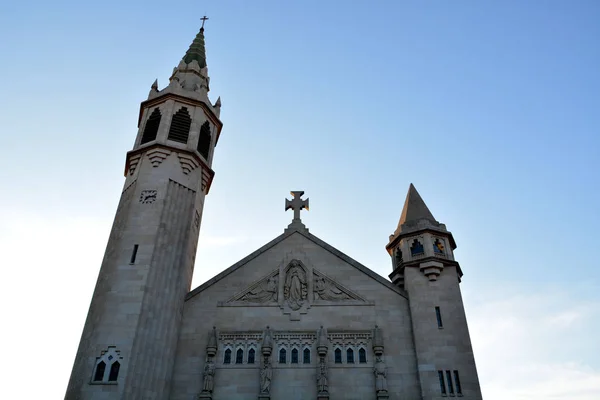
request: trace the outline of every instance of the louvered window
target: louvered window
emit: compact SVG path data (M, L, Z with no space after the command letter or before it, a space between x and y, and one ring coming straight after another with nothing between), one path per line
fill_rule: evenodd
M176 112L172 119L171 124L168 135L168 139L174 141L182 143L187 143L191 124L191 119L188 111L186 107L182 107L179 111Z
M155 108L154 110L146 122L146 123L140 144L144 144L156 140L157 134L159 127L161 118L161 114L159 108Z
M209 151L211 142L211 130L210 125L207 120L201 127L197 149L204 159L208 160Z

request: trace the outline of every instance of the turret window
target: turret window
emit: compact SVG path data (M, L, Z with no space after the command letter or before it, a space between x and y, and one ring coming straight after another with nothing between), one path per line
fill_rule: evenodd
M161 118L161 114L159 108L155 108L154 110L146 122L146 124L142 136L140 144L144 144L156 140Z
M93 373L93 378L91 383L96 384L113 384L117 382L120 369L120 360L123 360L120 356L120 351L116 350L116 347L112 346L107 350L102 352L101 356L97 358Z
M168 135L168 139L174 141L182 143L187 143L191 124L191 118L188 111L187 107L183 107L175 113L172 119L171 124Z
M443 328L443 325L441 315L441 311L439 306L436 306L435 309L436 316L438 328Z
M208 161L209 152L211 141L211 131L210 124L207 120L201 127L200 132L197 149L204 159Z
M433 246L434 253L437 254L443 255L444 253L444 245L443 241L439 239L435 239Z
M441 394L445 396L448 394L451 396L458 395L462 395L462 389L460 381L459 374L457 370L452 371L450 370L442 371L444 370L438 370L438 375L440 386Z
M441 393L442 395L446 395L447 394L443 371L438 371L438 375L440 386Z
M402 251L401 252L400 248L397 248L395 252L395 260L396 268L399 268L403 266L403 262Z
M416 256L424 254L424 248L422 244L420 243L418 239L414 239L410 249L411 249L411 254L412 256Z

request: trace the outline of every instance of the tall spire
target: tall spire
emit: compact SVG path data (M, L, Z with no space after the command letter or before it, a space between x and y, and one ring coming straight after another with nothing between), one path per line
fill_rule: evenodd
M191 63L195 59L198 63L200 68L203 68L207 66L206 59L205 45L204 30L204 22L208 19L206 16L201 19L203 20L201 29L194 39L192 43L184 56L183 61L187 64Z
M412 183L411 183L408 191L402 212L399 222L397 231L400 231L402 225L408 222L413 222L422 219L426 219L436 223L436 221L432 214L421 197Z

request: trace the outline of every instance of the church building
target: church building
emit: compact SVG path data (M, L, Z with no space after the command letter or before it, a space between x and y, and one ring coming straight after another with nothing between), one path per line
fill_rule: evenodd
M125 181L66 392L66 400L317 400L428 400L449 398L482 399L460 288L462 270L454 258L455 240L445 225L437 221L411 183L396 229L385 246L393 265L386 279L311 233L301 220L301 211L310 208L303 191L293 191L284 208L293 212L291 223L274 239L195 289L191 285L204 203L215 173L211 166L223 125L220 119L221 99L210 102L204 31L202 27L162 90L155 81L146 100L141 103L138 123L139 129L132 149L126 154Z

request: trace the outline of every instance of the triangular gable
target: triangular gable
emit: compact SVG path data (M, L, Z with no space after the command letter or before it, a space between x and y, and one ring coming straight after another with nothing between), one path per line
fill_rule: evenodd
M191 291L186 295L186 301L198 294L243 266L252 260L294 234L297 233L316 244L373 279L405 298L408 299L407 293L367 267L338 250L307 231L307 229L299 228L292 229L288 228L285 232L260 248L242 259L233 265ZM260 284L266 277L260 279L256 284ZM245 293L244 291L237 294Z
M314 269L313 268L314 281L313 286L314 304L325 303L353 302L364 303L368 302L364 298L337 282L333 279L328 277L324 274Z

